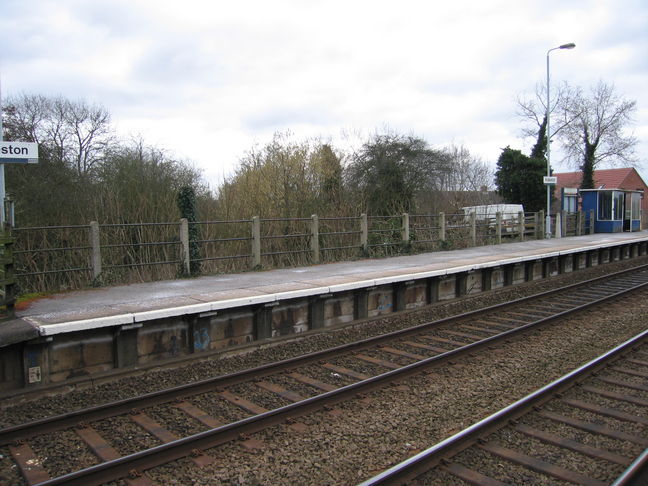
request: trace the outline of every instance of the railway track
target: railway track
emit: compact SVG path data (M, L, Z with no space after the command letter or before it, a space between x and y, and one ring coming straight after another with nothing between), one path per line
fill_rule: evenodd
M601 302L648 285L648 268L639 268L573 285L509 303L418 326L327 350L208 380L19 425L0 430L0 446L7 446L27 484L99 484L120 478L133 485L152 484L143 471L182 457L190 457L198 466L212 461L205 450L288 420L332 405L446 362L464 354L473 352ZM92 456L83 460L70 459L70 463L88 465L77 470L72 467L52 467L35 453L29 443L45 436L49 442L61 433L74 434ZM139 449L116 436L112 421L116 419L127 422L147 437ZM179 433L166 424L183 422L192 424Z
M534 483L535 473L554 480L590 486L621 485L639 485L648 483L648 440L637 431L648 425L648 399L638 395L648 390L645 383L648 376L648 330L594 360L419 454L362 483L361 486L408 484L453 484L459 479L468 484L491 486L503 486L511 484ZM612 482L593 477L602 471L606 472L620 471ZM607 450L612 444L625 453Z

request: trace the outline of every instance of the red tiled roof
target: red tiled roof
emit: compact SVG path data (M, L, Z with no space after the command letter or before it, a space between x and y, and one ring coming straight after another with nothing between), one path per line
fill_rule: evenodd
M631 189L623 187L625 180L636 171L634 168L621 168L617 169L594 170L594 187L610 189L620 188ZM582 176L582 172L571 172L567 173L553 173L558 178L556 188L558 192L562 187L568 187L579 188L581 183ZM640 177L637 172L637 176Z

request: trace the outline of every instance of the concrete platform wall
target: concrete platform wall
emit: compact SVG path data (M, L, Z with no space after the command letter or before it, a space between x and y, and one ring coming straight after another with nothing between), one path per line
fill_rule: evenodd
M161 318L139 323L55 335L3 347L0 356L0 392L64 382L88 376L92 377L123 368L132 368L192 356L198 357L244 345L352 323L362 319L388 315L397 311L409 310L482 292L550 277L612 262L646 255L648 242L639 242L597 250L587 250L557 257L552 256L516 263L358 289L262 304L244 306L203 313Z

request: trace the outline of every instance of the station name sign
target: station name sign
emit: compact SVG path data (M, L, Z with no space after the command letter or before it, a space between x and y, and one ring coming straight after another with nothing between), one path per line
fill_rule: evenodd
M543 183L546 185L553 185L557 184L557 177L555 176L544 176L543 179Z
M38 144L31 142L12 142L0 141L0 163L17 163L19 164L38 163Z

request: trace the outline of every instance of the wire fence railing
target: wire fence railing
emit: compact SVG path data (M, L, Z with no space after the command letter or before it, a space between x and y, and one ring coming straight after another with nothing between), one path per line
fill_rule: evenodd
M370 257L385 257L403 254L455 249L545 237L544 212L501 215L469 214L410 214L371 216L288 218L259 218L217 221L102 224L93 221L87 225L12 228L15 277L19 293L51 292L103 285L111 285L179 278L193 274L205 275L263 269L300 266ZM581 214L559 214L551 216L555 237L590 233Z

